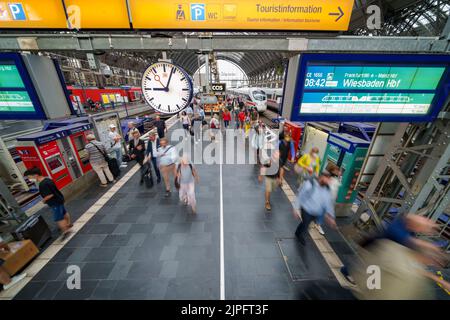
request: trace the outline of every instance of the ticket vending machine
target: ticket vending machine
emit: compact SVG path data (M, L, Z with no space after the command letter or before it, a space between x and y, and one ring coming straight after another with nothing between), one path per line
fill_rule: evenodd
M69 139L65 141L68 142L69 146L74 153L76 157L77 162L80 168L81 168L82 174L86 174L89 171L93 169L89 161L87 153L85 150L85 147L88 142L86 136L91 132L92 126L91 124L83 124L81 125L74 125L66 127L67 132L69 136Z
M338 216L347 216L351 214L351 207L357 196L356 184L370 144L370 142L354 136L344 133L330 133L328 139L328 143L323 160L324 159L321 170L328 169L331 164L337 165L341 170L342 174L341 179L341 186L339 189L337 197L336 214Z
M292 140L294 144L295 150L295 155L299 155L298 151L301 146L301 140L304 129L304 123L298 122L285 121L284 123L283 130L291 133ZM298 160L296 159L291 159L291 155L289 153L289 159L292 160Z
M27 169L36 166L40 168L44 175L51 177L55 182L58 188L63 188L82 175L91 169L84 153L85 135L91 128L91 124L76 124L70 126L52 129L28 135L18 137L17 150L21 157Z

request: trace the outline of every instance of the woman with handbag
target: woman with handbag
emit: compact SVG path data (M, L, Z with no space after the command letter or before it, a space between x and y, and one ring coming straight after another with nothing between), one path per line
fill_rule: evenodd
M107 150L105 146L100 142L96 140L95 135L90 134L85 137L89 143L85 146L85 150L88 156L89 161L93 169L97 174L101 182L100 186L105 187L107 186L107 182L115 182L113 175L110 170L107 160Z
M176 174L176 163L178 159L178 155L175 147L168 144L168 139L162 138L160 141L160 148L158 148L157 153L160 169L161 174L162 174L166 189L165 197L169 197L171 193L170 186L170 176L172 173L175 178Z
M136 160L138 164L139 163L141 171L141 178L140 183L142 184L144 181L144 176L146 169L146 165L145 168L143 164L145 157L145 143L144 141L140 139L140 134L139 130L135 128L135 129L132 130L131 135L132 133L132 138L129 142L129 153L132 160Z
M187 156L185 154L181 160L177 168L177 172L175 180L175 185L179 190L179 195L180 201L187 205L191 207L193 213L195 214L196 212L195 183L199 183L199 177L197 171L190 162Z

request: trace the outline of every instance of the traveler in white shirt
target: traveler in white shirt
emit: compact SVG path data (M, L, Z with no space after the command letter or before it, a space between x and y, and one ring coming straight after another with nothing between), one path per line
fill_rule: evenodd
M126 167L126 165L122 163L122 138L119 133L118 133L115 125L113 124L109 125L110 130L108 134L110 142L110 147L116 158L119 166Z
M178 160L178 156L176 148L168 143L168 141L165 137L160 140L160 147L157 152L157 156L159 160L159 164L161 173L162 174L166 189L165 197L169 197L171 193L170 188L170 177L172 174L172 179L174 179L177 173L176 170L176 163Z

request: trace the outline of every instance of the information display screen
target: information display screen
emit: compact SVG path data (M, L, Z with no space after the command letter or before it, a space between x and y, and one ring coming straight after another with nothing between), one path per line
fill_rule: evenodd
M0 119L45 119L39 100L35 92L34 87L21 58L20 54L9 54L0 54Z
M434 117L442 106L444 97L449 88L448 73L450 58L446 56L425 56L411 55L403 56L369 55L304 55L301 61L294 100L296 116L299 120L368 121L427 121ZM344 57L349 61L342 61ZM317 57L323 58L317 61Z

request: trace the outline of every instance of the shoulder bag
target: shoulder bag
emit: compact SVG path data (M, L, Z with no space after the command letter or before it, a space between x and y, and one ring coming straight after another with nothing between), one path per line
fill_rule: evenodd
M98 146L93 143L92 144L103 156L108 165L108 167L113 175L114 178L117 178L119 175L120 177L120 168L116 159L114 158L109 157L106 153L101 150Z

